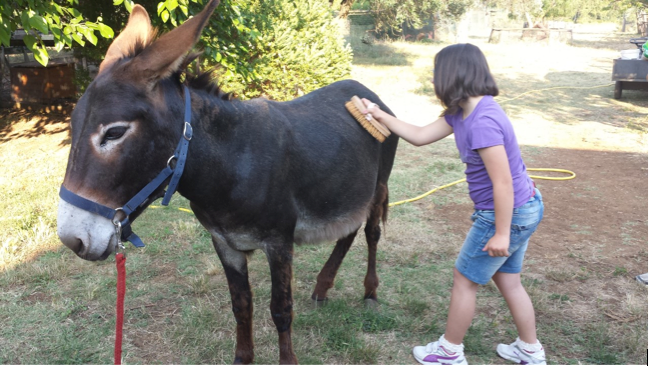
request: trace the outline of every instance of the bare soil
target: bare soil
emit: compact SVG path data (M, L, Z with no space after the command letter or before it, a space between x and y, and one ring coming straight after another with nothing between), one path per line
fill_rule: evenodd
M575 179L567 181L535 180L543 195L546 209L544 218L529 247L528 258L534 258L535 272L542 268L555 269L569 267L578 268L585 267L588 271L610 274L624 270L630 277L647 272L647 183L647 154L623 152L548 148L528 159L527 166L553 167L571 170L578 174ZM446 205L434 216L443 218L450 231L457 232L466 231L470 225L468 217L472 210L471 204Z
M612 60L618 56L618 49L630 48L624 36L606 37L602 34L581 34L573 46L555 46L541 47L520 42L512 45L476 43L486 55L501 92L496 99L511 119L528 168L556 168L574 171L578 177L567 181L535 180L543 195L546 207L545 216L530 246L528 258L534 258L530 270L539 274L559 268L575 272L581 268L592 274L617 274L632 281L636 275L647 273L647 180L647 91L634 90L624 91L622 99L615 101L610 79ZM402 120L421 125L431 122L442 112L439 103L430 96L435 92L419 93L423 78L403 68L404 73L396 71L384 76L382 68L354 67L352 77L360 80L376 92ZM435 207L432 216L443 221L444 234L453 233L464 236L470 226L471 203ZM414 67L429 72L436 49L423 50L414 45L396 45L397 49L405 54L425 55L413 61ZM561 286L571 286L566 280ZM535 175L554 175L540 172Z
M521 146L528 167L550 167L572 170L578 175L575 179L566 181L536 180L542 192L546 208L544 220L534 237L529 253L537 268L584 268L588 271L598 273L622 272L631 277L648 272L647 253L648 161L646 152L629 151L629 144L618 143L617 149L596 150L588 148L582 139L575 139L575 149L568 145L561 148ZM61 110L55 110L45 114L31 111L1 110L0 119L10 122L0 127L0 143L20 139L24 141L21 148L33 148L58 150L69 143L69 106ZM442 221L440 227L449 232L464 233L470 225L468 218L472 210L470 203L432 207L439 211L432 215ZM593 126L571 127L573 136L581 136L592 132Z
M546 204L545 217L530 245L524 269L526 277L543 281L543 290L551 294L568 294L573 302L560 309L537 307L537 319L544 324L553 324L559 310L582 324L597 321L595 313L604 314L612 328L633 324L646 327L646 314L633 309L646 309L646 297L636 299L629 289L636 285L635 276L647 272L647 207L648 198L647 119L638 120L638 111L647 110L647 92L627 91L622 101L615 101L610 97L594 93L588 96L592 110L586 106L575 112L569 109L576 104L568 92L541 99L504 105L515 126L527 167L559 168L574 171L578 177L568 181L536 180ZM69 124L71 104L30 111L0 109L0 144L11 144L13 151L49 151L53 159L66 159L70 143ZM439 114L439 107L428 96L402 90L415 90L420 85L416 75L392 73L403 84L395 88L395 80L388 77L381 79L384 68L355 68L351 76L377 92L400 117L407 121L425 123ZM471 224L469 217L473 209L469 202L436 206L419 200L413 205L424 205L432 211L431 218L438 234L456 238L464 236ZM162 338L163 332L149 329L132 335L133 343L144 363L167 361L174 363L182 362L178 355L169 352L173 347L151 347L156 344L166 345L171 340ZM529 90L554 85L545 79L562 76L550 73L539 66L537 74L512 75L511 87L502 89L515 91L503 97L511 98ZM610 57L596 53L590 58L591 86L608 82ZM163 302L145 309L149 314L166 319L178 317L177 304ZM47 302L47 294L36 292L30 295L29 302ZM497 57L499 49L485 44L493 59ZM506 84L506 68L502 67L500 78ZM531 80L530 84L515 88L521 80ZM420 68L429 69L425 61ZM566 78L573 78L574 74L566 73ZM543 60L530 60L542 65ZM502 65L509 61L497 60Z
M576 179L565 181L536 180L543 194L546 210L543 222L535 236L534 244L529 249L530 256L538 259L537 265L541 267L584 266L591 271L611 273L625 269L629 276L648 272L647 254L648 164L646 148L646 134L632 132L625 138L609 139L605 150L597 144L589 144L586 138L575 137L592 135L597 126L583 124L570 126L569 137L573 135L573 145L561 140L561 148L532 146L534 138L524 136L518 139L532 144L528 147L522 144L523 154L528 167L551 167L571 170L577 174ZM7 122L0 127L0 143L20 139L24 141L21 147L58 150L69 143L69 117L72 104L46 111L0 109L0 120ZM443 219L446 230L454 232L465 232L470 224L468 217L472 209L470 203L433 208L442 211L432 216ZM630 139L645 141L644 143L630 143Z

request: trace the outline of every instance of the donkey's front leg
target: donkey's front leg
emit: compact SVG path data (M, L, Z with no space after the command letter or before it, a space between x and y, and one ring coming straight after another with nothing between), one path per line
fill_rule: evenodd
M253 318L253 309L252 294L248 278L247 261L246 254L230 248L227 244L220 245L220 241L214 238L213 243L219 257L222 263L228 283L232 304L232 309L237 325L237 334L234 364L252 364L254 357L254 348L252 332Z
M265 243L265 250L270 266L272 285L272 294L270 307L272 318L277 328L279 339L280 357L279 364L297 364L297 359L293 351L291 336L291 326L293 318L293 313L292 308L293 304L291 284L292 278L292 267L293 245L292 241L284 242Z

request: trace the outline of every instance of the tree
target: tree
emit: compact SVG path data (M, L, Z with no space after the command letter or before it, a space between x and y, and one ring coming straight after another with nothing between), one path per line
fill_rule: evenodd
M215 69L220 82L228 90L246 99L262 95L275 99L286 100L349 76L351 70L352 52L339 32L328 0L223 0L202 33L198 46L203 52L200 62L200 68ZM50 33L54 36L57 49L91 43L94 47L76 48L76 54L99 60L103 58L113 36L113 29L122 29L134 4L133 0L14 0L9 3L0 2L0 36L3 44L8 46L11 31L22 27L30 34L24 39L41 64L47 64L47 51L42 40L42 35ZM149 13L153 24L161 33L177 26L203 9L204 0L137 0ZM97 22L89 22L86 18L96 18ZM96 30L100 32L102 39L95 35Z
M641 9L647 9L647 4L646 0L487 0L485 3L489 6L507 9L511 18L526 19L530 27L541 22L546 18L569 20L577 21L578 18L583 17L594 19L602 19L609 20L621 17L624 12L632 8Z
M339 9L339 17L343 18L347 17L351 8L354 3L354 0L329 0L329 3L333 10L334 9Z
M460 19L469 9L474 0L366 0L360 3L363 7L367 6L373 17L376 31L388 35L400 35L403 30L403 26L406 25L411 28L419 28L428 20L438 16L456 21ZM329 0L333 7L339 6L341 14L345 14L354 4L356 0Z
M11 35L18 29L23 29L26 33L23 39L28 49L33 52L35 59L43 65L48 65L49 55L44 43L43 36L52 34L54 41L54 47L58 52L66 46L71 47L75 44L82 46L89 42L93 45L97 45L98 39L96 32L103 38L112 38L114 34L112 28L103 23L100 16L95 22L88 21L74 6L78 4L78 0L61 0L57 1L47 0L7 0L0 2L0 43L9 48Z
M94 19L101 18L103 23L119 33L125 27L134 4L134 0L78 0L76 7L87 19ZM92 60L101 60L107 51L112 39L108 38L99 38L97 44L92 47L75 47L74 52L76 57L86 57ZM154 15L151 19L153 26L159 28L165 28L159 17L155 17L155 9L160 0L136 0L137 3L145 8L150 14Z
M431 18L435 13L443 8L443 3L439 0L410 0L406 1L396 0L369 0L370 11L375 21L375 28L377 32L400 34L404 23L411 27L416 28L420 27L423 21Z
M198 46L204 50L200 68L215 68L219 81L227 90L245 98L264 96L278 100L287 100L311 91L340 79L348 77L351 71L352 51L338 31L328 0L223 0L203 31ZM157 5L157 13L165 24L171 23L173 27L204 8L199 0L164 0Z

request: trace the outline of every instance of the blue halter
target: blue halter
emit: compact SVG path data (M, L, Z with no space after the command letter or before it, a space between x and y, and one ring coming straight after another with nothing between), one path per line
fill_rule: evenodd
M172 196L175 192L185 166L189 142L192 138L193 132L191 124L191 100L189 89L184 85L185 104L184 125L182 137L174 153L169 159L166 167L158 175L123 206L113 209L82 197L70 191L62 185L59 194L60 198L74 206L109 219L115 224L119 246L123 240L130 242L136 247L145 247L144 243L132 230L130 216L135 210L144 204L148 205L151 195L162 186L167 179L172 176L161 204L167 206ZM116 216L119 211L124 212L125 218L121 221L117 221ZM170 162L175 159L176 163L174 168L170 168Z

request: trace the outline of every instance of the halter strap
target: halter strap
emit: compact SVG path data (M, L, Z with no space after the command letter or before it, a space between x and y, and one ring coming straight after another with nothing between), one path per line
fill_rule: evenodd
M174 153L174 157L177 159L173 175L161 204L166 206L175 192L181 176L183 172L187 156L188 147L189 143L193 136L193 129L191 125L191 98L189 93L189 89L185 86L184 88L185 96L185 105L184 124L182 137Z
M83 197L79 196L65 188L63 185L61 185L59 194L60 198L69 203L77 207L89 212L102 216L111 220L115 217L115 209L110 208L101 204L89 200Z
M118 223L121 224L121 240L130 242L136 247L144 247L144 243L132 230L130 216L137 208L148 202L152 194L161 187L168 178L172 176L161 204L167 206L172 196L176 191L185 166L187 155L189 142L192 138L193 134L193 130L191 124L191 96L188 88L184 86L185 107L184 118L184 125L181 139L174 153L166 167L150 182L125 204L119 208L113 209L80 196L61 185L59 194L60 198L74 206L109 219L116 225L115 218L116 214L120 211L124 212L125 218ZM168 164L176 158L175 168L171 168Z

